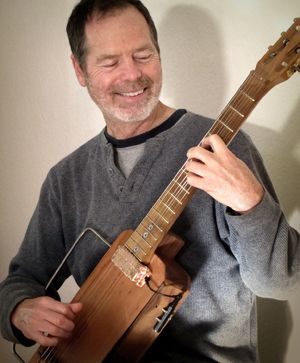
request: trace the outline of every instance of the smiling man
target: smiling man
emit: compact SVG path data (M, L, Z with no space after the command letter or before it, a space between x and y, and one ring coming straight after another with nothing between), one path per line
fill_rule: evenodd
M72 63L80 85L86 88L104 116L106 127L101 133L66 157L51 169L43 185L39 201L18 254L11 262L8 276L0 287L2 335L7 339L29 345L35 342L47 346L56 346L59 340L72 336L75 317L82 311L82 303L60 303L57 291L66 278L72 274L80 287L106 250L99 241L86 240L78 246L66 265L46 292L45 286L81 231L87 227L93 227L112 243L122 230L135 229L188 156L189 160L186 166L188 184L199 189L172 228L186 243L177 260L192 278L191 293L171 322L144 356L143 362L212 362L237 363L258 362L256 322L256 295L284 299L298 285L300 273L300 250L299 233L289 226L283 214L259 154L247 135L240 131L228 149L219 136L213 135L205 139L205 147L196 146L212 125L213 121L182 109L172 109L159 100L162 83L162 69L156 29L148 11L139 0L81 0L74 9L68 21L67 30L72 52Z
M73 64L78 80L82 86L86 86L91 97L101 110L107 125L107 132L112 136L119 139L131 137L149 130L157 126L169 117L175 111L161 103L159 99L162 83L162 72L158 45L153 39L144 17L135 7L130 7L122 11L115 9L106 14L99 14L91 17L85 27L85 40L86 56L82 65L73 53L72 58Z

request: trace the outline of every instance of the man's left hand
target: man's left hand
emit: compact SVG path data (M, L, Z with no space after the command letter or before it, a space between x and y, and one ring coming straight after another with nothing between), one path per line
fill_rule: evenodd
M187 154L189 160L186 165L186 169L189 173L187 177L187 182L192 186L203 190L219 202L229 207L239 213L246 213L256 206L262 200L264 193L264 189L252 172L243 161L237 158L227 147L221 138L217 135L212 135L204 139L202 146L197 146L190 149Z

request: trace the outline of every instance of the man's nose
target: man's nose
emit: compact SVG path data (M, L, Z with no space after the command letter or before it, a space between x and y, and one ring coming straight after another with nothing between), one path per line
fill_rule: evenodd
M141 77L142 73L140 66L134 59L126 59L123 63L121 69L121 74L122 80L127 80L134 81Z

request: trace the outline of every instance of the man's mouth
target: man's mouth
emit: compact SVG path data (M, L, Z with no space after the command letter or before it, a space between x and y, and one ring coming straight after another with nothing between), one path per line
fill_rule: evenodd
M135 97L141 95L143 92L144 94L145 89L142 89L137 91L131 92L119 92L119 95L126 97Z

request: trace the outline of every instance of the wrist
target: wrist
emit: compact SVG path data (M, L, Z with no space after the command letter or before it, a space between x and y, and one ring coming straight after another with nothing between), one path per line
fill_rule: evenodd
M248 198L247 203L241 207L243 208L233 209L235 213L241 215L249 213L258 206L261 202L263 200L265 191L262 185L260 183L259 186L252 192L251 197L252 198Z

